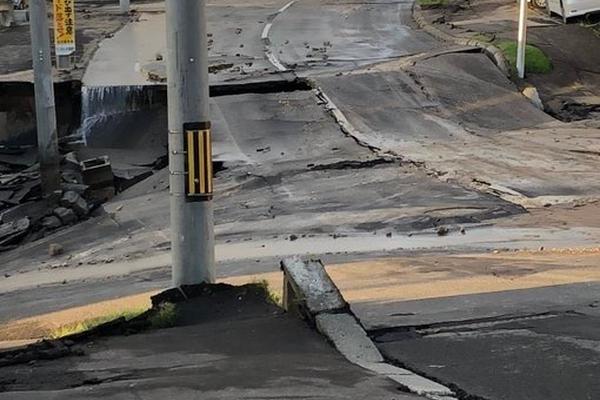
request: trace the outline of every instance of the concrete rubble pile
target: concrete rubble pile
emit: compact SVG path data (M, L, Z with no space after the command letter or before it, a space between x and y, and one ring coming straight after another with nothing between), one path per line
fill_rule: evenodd
M61 174L62 180L61 189L48 198L43 198L38 163L25 167L10 162L19 154L10 154L11 157L3 157L8 151L4 151L0 156L0 252L12 249L20 244L36 240L60 228L74 224L89 217L92 211L115 194L112 171L107 157L80 162L73 151L64 155L61 162Z

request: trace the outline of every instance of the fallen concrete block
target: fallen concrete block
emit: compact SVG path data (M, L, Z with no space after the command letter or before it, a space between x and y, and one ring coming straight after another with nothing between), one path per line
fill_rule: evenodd
M73 191L66 191L61 198L60 203L64 208L70 208L80 217L88 214L88 206L86 201L77 193Z
M76 222L77 220L77 216L73 210L68 208L63 207L59 207L53 210L53 214L59 218L63 224L68 225Z
M289 258L281 261L281 267L284 273L284 287L283 300L284 308L289 311L296 312L305 317L312 319L318 314L322 312L329 312L347 309L348 305L341 295L339 291L326 272L320 260L312 260L305 263L299 258Z

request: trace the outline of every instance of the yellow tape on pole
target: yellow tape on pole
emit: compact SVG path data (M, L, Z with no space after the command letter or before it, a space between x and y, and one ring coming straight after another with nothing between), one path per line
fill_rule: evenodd
M191 123L184 125L185 139L186 162L185 169L187 175L186 186L186 192L190 200L207 200L213 197L213 186L212 149L210 123Z

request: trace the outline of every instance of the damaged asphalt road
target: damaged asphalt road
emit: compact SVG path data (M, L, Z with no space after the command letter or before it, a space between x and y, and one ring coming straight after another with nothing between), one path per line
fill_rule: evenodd
M593 220L549 227L543 223L514 227L500 223L521 216L532 208L552 211L553 203L582 204L600 198L598 132L584 125L560 123L532 106L484 55L465 49L439 50L443 45L411 26L410 2L280 1L225 1L210 5L210 18L226 21L211 26L212 82L221 85L210 102L216 166L215 222L218 277L247 277L278 270L280 257L299 254L340 262L435 250L445 257L450 254L507 249L596 246L600 231ZM597 390L597 307L597 278L592 274L587 281L557 285L554 280L577 273L571 270L547 277L547 286L402 301L394 297L351 306L387 358L464 391L462 399L538 399L568 398L558 379L543 386L558 371L585 389L579 390L570 381L563 386L586 400L587 389ZM123 191L103 206L106 212L0 256L0 322L4 322L169 286L169 170L164 168ZM104 119L87 138L89 157L109 154L123 180L147 169L165 151L166 113L163 103L136 115ZM111 93L136 91L135 85L146 82L144 66L161 58L162 10L154 10L106 42L84 79L101 99L104 85L130 84ZM514 260L501 260L509 276L492 276L492 285L521 283ZM128 51L126 39L143 37L154 22L158 28L146 38L153 43L139 53ZM459 258L460 276L490 265L484 256L468 264ZM386 271L367 263L367 273L351 283L367 291L366 278ZM445 260L425 270L423 280L429 282L446 267ZM119 67L111 75L101 66L113 57ZM59 244L65 252L54 257L47 253L51 244ZM463 282L440 282L441 289L463 288ZM221 86L231 80L244 81L229 92ZM525 261L534 276L540 267ZM395 283L399 288L407 275L401 273ZM379 278L389 284L391 273ZM294 74L310 77L299 82Z
M394 238L408 237L412 232L428 231L435 237L437 228L445 225L458 227L523 212L522 208L492 196L444 182L413 165L392 157L382 158L343 133L311 89L293 92L213 97L211 108L213 115L215 138L214 149L215 161L222 162L225 168L216 174L215 220L221 276L249 273L234 266L243 260L274 259L262 267L263 271L277 268L278 241L293 244L288 239L292 234L299 238L285 254L300 252L327 253L326 247L320 250L304 240L360 235L369 237L360 241L382 250L394 246ZM27 289L19 283L27 276L29 289L34 289L37 284L72 283L85 279L92 286L94 280L121 275L119 268L134 272L168 265L168 248L161 245L169 240L168 195L168 170L164 169L130 188L105 205L106 214L1 256L3 272L15 277L2 281L3 291ZM64 249L65 255L55 258L48 255L49 243L59 243ZM339 238L340 245L350 254L360 248ZM251 245L258 248L249 252L244 248ZM84 298L92 295L81 293Z

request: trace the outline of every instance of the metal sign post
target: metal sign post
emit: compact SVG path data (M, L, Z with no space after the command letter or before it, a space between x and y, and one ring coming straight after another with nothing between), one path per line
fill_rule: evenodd
M519 78L523 79L525 76L525 54L526 48L527 14L528 0L520 0L518 32L517 62L517 70Z
M56 64L56 69L71 69L73 62L73 56L76 50L75 39L75 15L74 0L53 0L54 29Z

